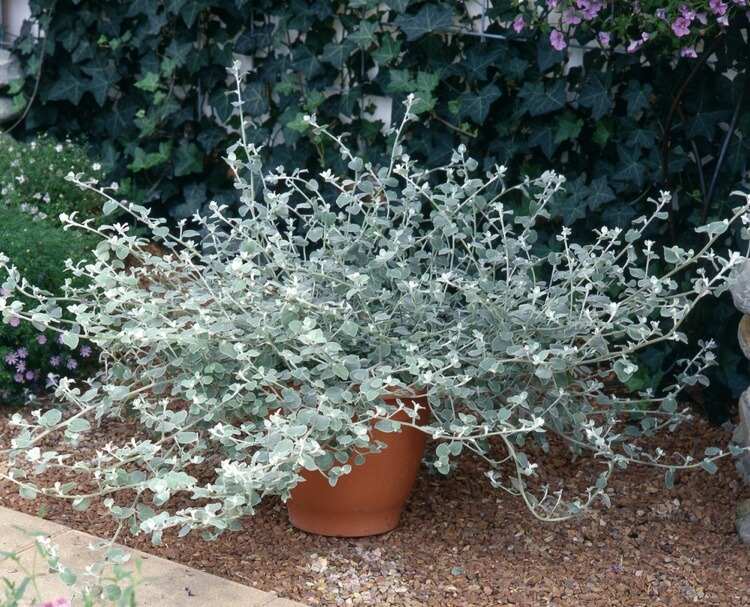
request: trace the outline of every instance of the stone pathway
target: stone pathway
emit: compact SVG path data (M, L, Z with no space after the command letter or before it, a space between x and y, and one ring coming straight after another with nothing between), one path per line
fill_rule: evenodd
M136 593L138 607L208 607L305 607L300 603L278 597L272 592L265 592L157 557L135 550L127 549L135 560L141 561L141 580ZM96 558L88 546L99 539L92 536L49 521L0 507L0 551L12 551L19 554L25 567L30 570L36 552L33 540L26 532L42 533L48 536L59 549L60 561L76 573L83 571ZM38 578L38 585L43 591L47 600L61 596L70 597L70 589L61 582L56 574L49 574L41 568L46 564L37 557L37 573L45 573ZM15 562L9 561L0 561L0 577L19 581L23 576Z

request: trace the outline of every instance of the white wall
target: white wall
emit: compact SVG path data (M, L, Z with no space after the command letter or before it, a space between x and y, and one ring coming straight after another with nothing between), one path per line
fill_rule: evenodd
M19 34L24 20L30 16L30 12L28 0L2 0L2 21L3 27L11 36Z

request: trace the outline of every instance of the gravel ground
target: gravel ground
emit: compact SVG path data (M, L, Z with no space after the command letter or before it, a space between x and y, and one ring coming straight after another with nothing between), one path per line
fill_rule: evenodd
M617 476L611 485L612 509L599 509L573 521L555 524L536 521L519 500L490 487L478 462L465 457L458 471L447 479L422 472L398 530L376 538L351 540L316 537L290 527L284 506L277 499L265 502L256 516L245 520L243 531L223 536L209 545L196 533L180 540L167 533L162 546L151 546L146 538L124 537L125 544L312 605L475 606L682 606L691 605L750 606L750 548L740 544L733 525L736 499L750 496L750 492L740 484L731 461L723 461L714 477L701 472L680 475L674 490L665 490L660 472L634 467ZM0 504L107 538L115 526L98 506L82 514L59 502L41 498L31 501L21 499L11 485L0 483ZM698 421L675 436L665 436L665 451L686 450L700 454L708 445L726 445L731 433ZM581 481L583 473L562 457L551 465L555 474ZM111 424L100 434L110 439L128 433L128 426ZM5 418L0 416L0 435L4 444L9 434Z

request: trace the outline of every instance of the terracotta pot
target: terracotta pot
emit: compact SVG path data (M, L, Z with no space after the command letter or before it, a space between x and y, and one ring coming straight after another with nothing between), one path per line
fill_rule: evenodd
M379 453L367 455L363 465L355 465L351 460L352 472L338 479L336 486L332 487L325 476L318 472L303 471L301 475L305 480L294 488L287 506L291 524L302 530L320 535L346 537L361 537L386 533L398 525L401 512L414 484L426 444L426 434L410 427L402 427L400 432L387 433L373 429L371 435L374 440L382 441L388 446ZM402 398L402 402L415 401L423 407L419 423L427 423L427 401L425 397ZM390 418L396 421L412 421L402 410ZM386 402L395 403L395 398L385 398Z

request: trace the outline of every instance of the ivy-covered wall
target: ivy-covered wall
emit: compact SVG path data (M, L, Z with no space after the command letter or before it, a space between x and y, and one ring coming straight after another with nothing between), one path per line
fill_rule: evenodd
M549 32L526 30L517 35L508 25L516 15L515 0L496 0L483 17L477 16L481 2L392 0L31 0L31 9L47 37L38 41L27 27L15 45L27 65L25 83L15 89L19 105L34 99L22 128L86 136L111 173L128 192L176 218L189 216L211 199L232 199L231 182L221 156L230 140L233 115L226 70L238 53L250 69L245 91L245 109L258 125L253 134L274 163L311 169L341 162L329 145L311 135L301 117L312 112L339 132L345 130L365 155L376 161L386 146L383 123L373 118L391 113L396 120L408 92L418 94L421 119L407 135L411 152L438 162L461 142L486 165L506 163L515 175L555 168L570 177L566 195L556 201L551 221L572 225L582 236L600 223L626 225L648 206L647 199L663 188L676 192L666 231L690 244L692 226L725 213L733 205L728 193L741 186L748 159L750 114L747 109L747 20L744 14L710 40L697 59L675 59L672 50L653 43L637 54L597 48L556 51L549 46ZM713 322L715 336L730 340L714 379L734 393L743 387L744 375L733 342L730 306L704 308L700 326ZM646 384L671 366L656 353Z

